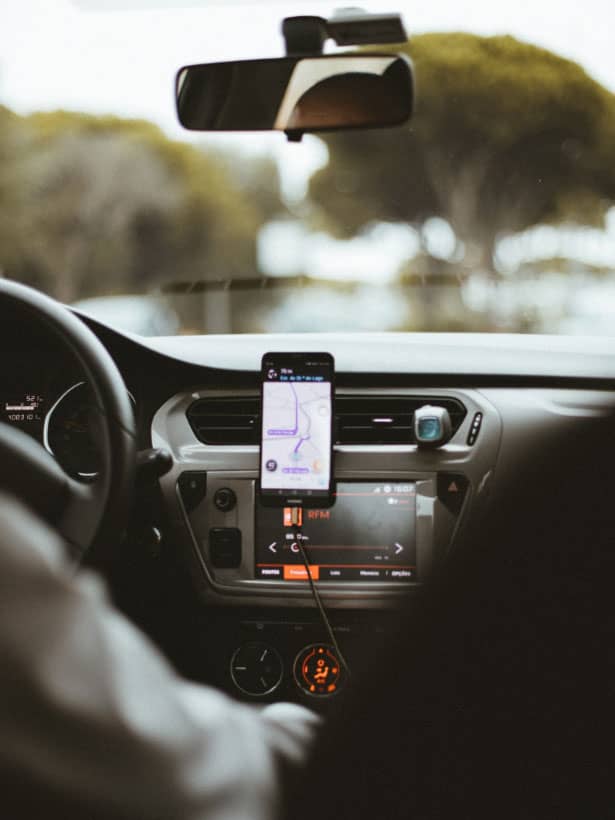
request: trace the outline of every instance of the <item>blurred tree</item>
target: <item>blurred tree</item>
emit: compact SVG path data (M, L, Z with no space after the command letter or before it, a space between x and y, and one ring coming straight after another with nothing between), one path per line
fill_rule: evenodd
M330 230L349 237L374 219L422 226L429 217L438 216L448 221L461 244L456 253L460 265L496 272L495 239L502 233L516 232L536 223L567 220L583 224L599 224L615 195L615 97L587 75L581 67L550 52L505 36L489 37L453 33L416 36L405 49L415 63L417 87L416 111L410 125L391 130L344 133L325 137L330 153L329 164L312 178L309 195L323 208Z
M86 295L140 290L154 279L157 271L143 266L141 284L134 274L135 230L145 215L156 215L163 232L177 204L177 186L152 155L134 141L108 134L78 134L70 131L33 148L29 155L24 183L27 193L24 223L31 238L20 263L20 278L28 280L30 271L38 271L47 291L63 301L69 302Z
M288 209L281 201L280 181L277 163L271 156L266 156L219 150L213 152L208 149L207 154L228 175L235 186L242 192L242 196L249 201L257 204L259 212L267 222L280 217L288 216Z
M34 284L68 302L85 296L145 291L167 280L230 277L256 275L256 235L268 212L275 207L276 177L269 178L267 204L261 209L254 185L241 188L241 180L232 176L220 162L194 146L169 140L151 123L60 111L21 118L20 171L3 196L6 206L0 216L0 236L8 234L0 246L0 265L13 277ZM9 231L10 213L17 215ZM0 134L7 132L0 119Z
M21 255L24 236L21 229L20 216L23 211L24 200L23 179L24 175L23 170L25 152L23 148L26 129L21 118L0 104L0 276L7 268L14 267Z

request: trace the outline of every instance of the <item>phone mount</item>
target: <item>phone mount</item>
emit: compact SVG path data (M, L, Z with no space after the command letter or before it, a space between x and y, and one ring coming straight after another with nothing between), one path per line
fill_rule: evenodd
M339 46L383 44L406 42L408 38L401 16L397 13L387 14L372 14L356 8L338 10L329 20L319 16L298 16L285 18L282 23L282 32L285 42L287 56L314 56L322 54L326 42L331 39Z

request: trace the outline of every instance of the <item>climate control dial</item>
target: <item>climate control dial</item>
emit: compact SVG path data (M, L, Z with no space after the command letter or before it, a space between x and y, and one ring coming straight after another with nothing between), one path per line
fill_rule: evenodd
M312 644L302 649L295 659L294 668L294 675L296 683L302 691L309 695L319 697L328 697L337 693L345 682L345 676L342 665L333 646L326 644Z
M239 647L232 656L230 667L231 678L238 689L244 693L253 696L264 696L273 692L280 684L283 674L283 664L279 654L273 647L261 642L250 642Z

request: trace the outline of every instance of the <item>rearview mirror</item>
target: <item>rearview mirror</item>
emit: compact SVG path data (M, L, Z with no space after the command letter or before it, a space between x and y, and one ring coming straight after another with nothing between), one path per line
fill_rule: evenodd
M370 53L297 57L204 64L184 67L177 74L176 95L178 118L186 129L202 131L242 131L271 130L284 131L288 134L339 129L384 127L398 125L408 120L412 112L413 96L413 82L410 62L403 55Z

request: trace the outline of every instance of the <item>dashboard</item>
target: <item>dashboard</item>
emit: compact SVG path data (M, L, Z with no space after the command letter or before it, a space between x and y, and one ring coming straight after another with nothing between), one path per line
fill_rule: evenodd
M327 706L346 687L348 666L389 629L399 607L412 597L454 550L469 527L519 479L529 458L547 459L555 437L610 413L615 405L615 353L602 340L464 335L361 335L190 337L143 339L119 333L83 317L113 356L126 382L136 416L140 450L163 449L171 455L170 469L156 480L139 476L132 524L125 541L125 566L111 584L119 604L156 640L184 674L253 701L292 699ZM333 353L337 367L335 418L335 504L329 510L262 507L257 494L260 358L266 350L308 350L317 348ZM2 420L27 432L51 452L68 474L86 483L97 478L96 415L79 367L38 328L18 333L7 322L2 332L6 357L0 393ZM425 404L447 408L454 428L450 441L436 449L422 449L412 440L412 414ZM324 628L308 572L330 617L333 636ZM306 568L297 543L300 538L310 562Z

